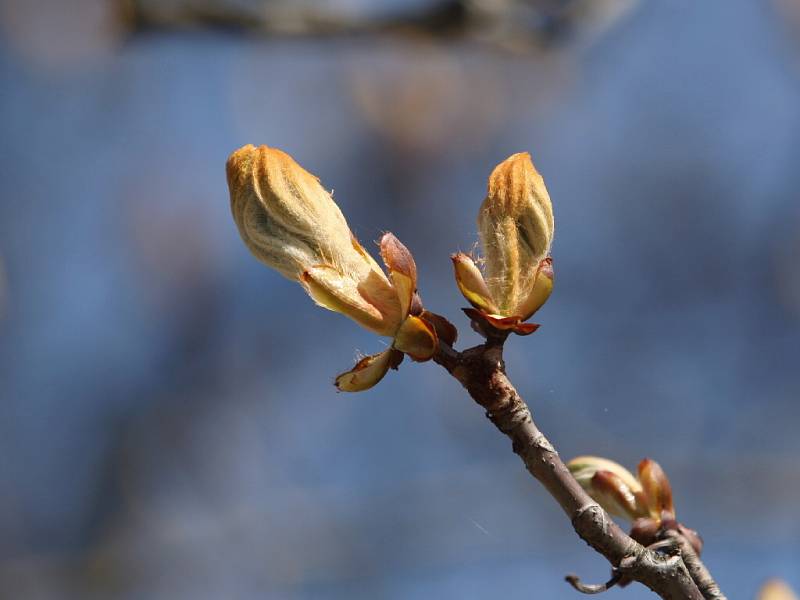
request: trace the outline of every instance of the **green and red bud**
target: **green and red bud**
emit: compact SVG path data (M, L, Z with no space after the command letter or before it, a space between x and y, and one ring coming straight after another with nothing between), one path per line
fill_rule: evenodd
M675 513L670 482L660 465L651 459L644 459L638 464L637 477L619 464L604 458L589 456L582 456L573 459L566 464L575 478L593 499L612 515L626 518L633 522L632 536L640 542L655 536L658 531L665 527L684 528L687 532L687 537L693 545L703 546L698 535L675 521Z
M582 456L573 459L566 464L575 478L593 499L611 514L631 520L647 516L648 512L641 484L629 471L617 463L603 458L592 456Z

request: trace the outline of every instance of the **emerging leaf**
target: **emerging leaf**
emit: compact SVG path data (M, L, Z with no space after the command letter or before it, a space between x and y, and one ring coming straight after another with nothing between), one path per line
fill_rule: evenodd
M400 302L401 314L405 315L409 314L412 299L417 287L417 274L416 265L412 255L404 245L391 233L387 232L381 237L380 248L381 255L389 271L389 275L396 290Z
M313 300L321 306L349 317L364 327L381 335L392 336L398 327L401 317L399 302L393 291L381 277L373 275L362 282L357 282L343 275L333 267L328 265L316 265L308 268L302 275L300 280Z
M477 309L488 314L495 314L499 311L491 296L491 294L482 274L471 258L465 254L458 253L451 256L454 266L456 282L463 296Z
M358 361L354 368L336 377L335 384L340 391L353 392L364 391L374 386L383 378L390 368L397 368L403 359L403 353L390 348L378 354L367 356Z
M554 275L552 265L552 259L548 257L541 261L532 287L528 295L520 304L518 308L519 316L523 321L529 318L541 308L547 300L552 292L554 280Z
M638 464L638 477L643 489L650 515L656 519L669 518L675 518L675 512L670 482L658 462L645 458Z
M430 359L435 352L438 346L438 340L434 327L429 323L421 318L414 316L409 316L402 324L395 337L394 344L394 348L408 354L414 361L425 361Z
M611 471L599 470L593 476L587 491L606 511L613 515L633 520L645 514L646 508L638 501L634 490L627 485L619 475Z

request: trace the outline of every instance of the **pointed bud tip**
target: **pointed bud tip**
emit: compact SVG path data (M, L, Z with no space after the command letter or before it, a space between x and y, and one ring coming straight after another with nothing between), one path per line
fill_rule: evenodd
M245 145L237 149L231 153L228 159L227 164L234 163L252 154L252 152L256 150L255 146L251 144L245 144Z
M250 170L250 166L252 162L252 158L256 149L252 144L247 144L231 153L226 162L226 174L229 187L233 193L235 187L246 175Z
M417 273L416 266L413 256L406 246L391 232L385 232L382 236L379 242L380 252L382 258L389 269L403 274L412 279L416 282Z
M496 193L502 189L509 189L516 181L518 185L528 181L528 178L534 176L541 178L533 163L531 156L529 152L518 152L510 156L496 166L490 175L488 186L489 194Z
M675 512L671 487L669 480L662 468L657 462L646 457L638 464L638 478L642 486L646 500L651 516L658 519L663 519L667 516L674 518Z
M526 165L528 164L533 168L533 163L532 158L530 153L526 151L521 151L523 152L518 152L511 155L500 164L503 165L522 164Z
M299 174L306 176L318 181L317 177L307 171L297 163L291 155L282 150L264 145L256 146L252 144L246 144L230 154L226 162L226 171L229 182L233 179L251 173L253 162L258 160L261 165L271 162L277 163L286 168L299 171Z
M508 167L512 165L519 164L523 165L528 164L533 165L531 154L527 151L520 151L522 152L517 152L510 155L496 166L495 169L496 170L502 167Z

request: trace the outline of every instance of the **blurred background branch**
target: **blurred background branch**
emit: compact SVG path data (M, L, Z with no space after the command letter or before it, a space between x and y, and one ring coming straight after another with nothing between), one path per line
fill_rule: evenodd
M341 3L294 0L121 0L122 12L131 31L219 28L272 36L343 36L384 35L475 40L514 50L542 49L570 37L577 32L607 27L634 5L634 0L445 0L438 2L399 3L372 14L367 10L355 10Z

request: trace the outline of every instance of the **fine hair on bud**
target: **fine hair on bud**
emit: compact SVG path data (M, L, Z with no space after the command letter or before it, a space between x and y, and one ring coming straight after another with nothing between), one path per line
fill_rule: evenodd
M512 155L495 168L489 178L487 195L480 209L478 219L479 234L485 257L484 265L487 284L502 314L515 314L525 302L533 287L541 261L550 253L554 231L554 220L551 202L542 177L535 168L529 154L525 152Z

